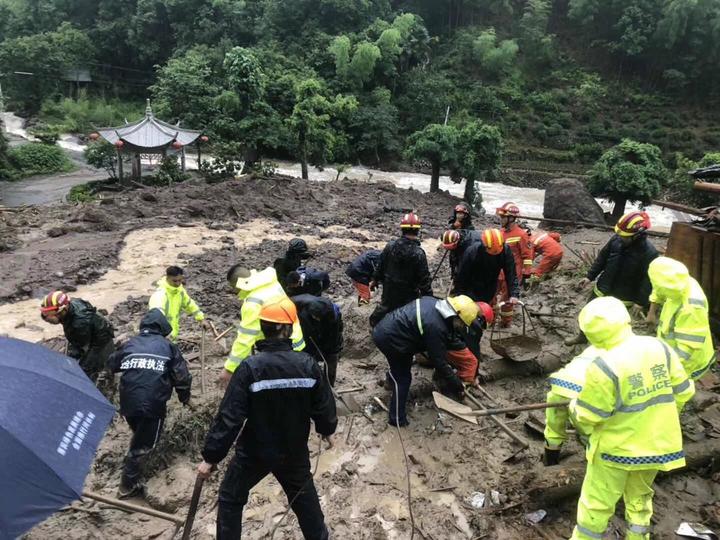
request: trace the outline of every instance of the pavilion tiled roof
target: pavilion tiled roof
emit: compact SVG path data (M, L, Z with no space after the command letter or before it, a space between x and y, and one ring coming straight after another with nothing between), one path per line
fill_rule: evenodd
M98 128L97 131L105 140L114 145L121 139L128 147L124 149L146 152L161 151L172 145L176 141L185 146L192 144L201 136L202 132L197 130L191 130L167 123L155 118L148 99L145 118L133 123L127 123L123 126L117 127Z

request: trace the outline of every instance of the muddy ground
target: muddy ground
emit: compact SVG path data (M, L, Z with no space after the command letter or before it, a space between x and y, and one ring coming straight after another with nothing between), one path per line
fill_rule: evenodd
M378 385L387 365L370 340L367 318L373 306L358 308L344 269L355 255L371 247L380 247L394 235L403 209L415 208L425 221L425 246L432 270L440 260L437 238L456 199L446 194L423 194L384 183L347 182L309 183L287 178L248 179L212 185L189 183L169 189L141 189L80 206L58 205L0 213L0 232L5 250L0 253L0 333L46 343L59 349L64 345L55 328L42 324L37 314L38 297L60 286L108 311L119 341L134 332L153 287L166 265L180 263L188 269L188 289L221 332L237 320L238 303L225 289L225 271L236 261L259 269L272 263L293 235L305 238L317 254L310 264L330 271L333 283L328 295L343 308L347 343L338 372L337 389L361 389L343 395L373 420L359 413L341 415L333 449L321 451L315 479L326 519L335 539L410 539L412 530L407 503L405 459L396 430L386 426L386 415L372 398L388 402L388 393ZM526 495L541 467L542 437L525 426L529 413L503 419L531 445L523 451L487 418L472 426L435 409L430 395L432 371L415 366L409 427L401 431L409 462L415 539L491 539L568 538L574 522L575 499L543 508L532 503ZM234 336L208 341L207 393L201 395L197 353L202 334L192 320L184 320L181 343L195 375L193 412L172 401L165 434L149 467L148 500L135 502L185 516L203 437L222 394L213 384ZM27 534L30 539L172 538L176 528L168 522L85 500L66 508ZM714 503L720 490L709 469L661 478L655 502L655 538L670 538L680 520L701 521L720 530ZM524 296L531 311L574 317L586 295L574 289L584 265L569 251L557 275ZM85 487L114 497L130 431L122 419L116 419L101 445ZM245 510L244 538L268 538L287 505L278 483L268 477L255 489ZM484 388L502 405L541 401L547 389L543 375L508 378L486 384ZM571 359L574 352L559 343L576 329L571 319L547 316L534 319L544 345L539 363ZM223 468L206 484L192 538L213 538L216 495ZM587 230L566 233L562 240L576 251L597 251L609 235ZM692 411L684 415L688 441L720 436L720 432ZM277 530L274 538L292 539L301 537L292 512ZM568 443L564 464L582 461L580 446ZM449 286L446 262L435 283L438 294ZM487 335L482 343L486 366L496 359ZM541 508L548 516L533 526L525 516ZM717 396L705 391L701 405L716 407ZM319 448L317 435L309 440L314 465ZM477 509L469 502L484 493L486 505ZM615 518L612 530L622 530L622 519Z

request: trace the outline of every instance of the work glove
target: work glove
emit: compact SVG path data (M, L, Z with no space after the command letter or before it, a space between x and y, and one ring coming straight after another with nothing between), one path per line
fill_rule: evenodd
M449 390L463 396L465 387L462 381L448 363L446 364L440 368L436 368L437 374L443 379L447 386L448 390Z

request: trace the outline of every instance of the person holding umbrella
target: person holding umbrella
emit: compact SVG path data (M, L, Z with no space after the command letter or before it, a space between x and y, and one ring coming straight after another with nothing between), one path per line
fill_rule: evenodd
M172 327L160 309L153 308L141 319L140 334L132 338L110 357L108 366L113 373L121 372L120 391L120 413L127 421L133 433L129 449L124 462L120 488L118 494L121 499L144 494L144 488L141 482L142 465L147 455L155 446L161 434L166 414L166 405L174 388L181 403L186 406L190 404L192 378L185 361L177 346L166 338L172 333Z

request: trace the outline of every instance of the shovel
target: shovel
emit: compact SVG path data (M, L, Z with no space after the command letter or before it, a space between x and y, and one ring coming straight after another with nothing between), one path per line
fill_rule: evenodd
M204 479L197 475L191 501L189 511L183 527L183 531L182 540L189 540L195 517L198 507L201 493L204 482Z
M473 409L466 405L461 404L449 398L438 392L433 392L433 398L437 408L446 412L455 417L475 425L478 425L477 416L473 415Z

